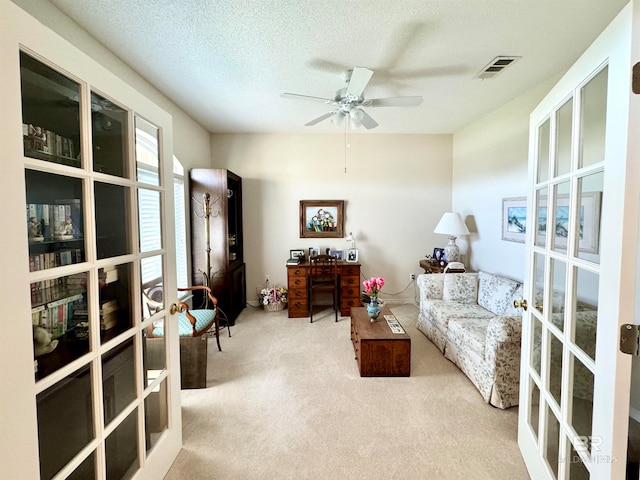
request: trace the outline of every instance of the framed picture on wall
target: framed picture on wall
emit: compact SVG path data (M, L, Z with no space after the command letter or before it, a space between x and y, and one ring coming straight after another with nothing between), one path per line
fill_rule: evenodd
M344 238L344 200L300 200L300 238Z
M504 198L502 201L502 240L524 243L527 221L526 197L515 197L513 198Z

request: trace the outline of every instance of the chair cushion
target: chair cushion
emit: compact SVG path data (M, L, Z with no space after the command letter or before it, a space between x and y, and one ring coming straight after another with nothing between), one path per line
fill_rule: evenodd
M444 282L442 299L446 301L453 301L468 304L477 304L478 280L477 275L473 274L458 274L452 273L444 275Z
M189 310L189 312L196 320L196 330L198 334L202 333L208 326L210 326L214 319L216 311L207 309L199 309L195 310ZM183 313L179 313L178 316L179 336L193 336L193 327L187 316Z

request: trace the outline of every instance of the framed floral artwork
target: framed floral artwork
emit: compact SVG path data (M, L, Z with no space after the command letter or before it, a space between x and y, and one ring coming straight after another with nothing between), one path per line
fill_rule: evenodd
M344 238L344 200L300 200L300 238Z

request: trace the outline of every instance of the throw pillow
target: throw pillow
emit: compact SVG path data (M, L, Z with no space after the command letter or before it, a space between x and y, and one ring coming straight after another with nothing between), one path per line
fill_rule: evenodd
M463 273L459 274L451 273L444 274L443 300L450 301L454 301L467 304L473 304L477 302L478 281L477 274L473 274Z

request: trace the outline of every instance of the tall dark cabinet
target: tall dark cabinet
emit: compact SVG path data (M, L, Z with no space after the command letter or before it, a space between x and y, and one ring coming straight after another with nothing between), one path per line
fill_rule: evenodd
M237 317L246 306L246 276L243 255L242 211L242 178L230 171L223 169L191 169L190 174L191 212L191 239L192 285L203 285L210 277L210 286L220 308L228 319L230 325L234 325ZM209 255L211 271L207 272L207 255ZM208 194L209 208L206 207L206 194ZM207 237L209 241L209 252L207 252ZM207 218L209 231L206 230ZM193 302L199 302L197 297Z

